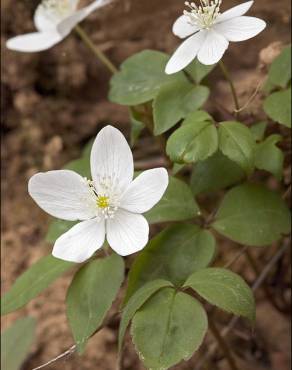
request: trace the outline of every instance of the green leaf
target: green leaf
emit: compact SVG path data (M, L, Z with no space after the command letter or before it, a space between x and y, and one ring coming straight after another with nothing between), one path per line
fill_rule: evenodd
M218 147L218 134L215 125L210 121L193 121L188 118L188 124L184 124L173 133L168 140L166 150L168 155L172 161L179 163L193 163L199 161L203 161L217 151Z
M247 318L251 321L255 321L255 303L252 291L243 279L238 275L227 269L212 267L200 270L191 275L184 285L184 287L190 287L195 290L198 294L210 303L230 313Z
M213 226L218 232L236 242L253 246L261 246L268 245L278 240L284 234L289 233L290 229L290 213L288 208L278 193L269 190L263 186L252 184L245 184L232 189L226 194L216 216Z
M169 184L167 189L164 195L157 205L145 214L145 216L149 223L153 224L154 223L175 221L179 221L191 219L199 215L200 211L191 191L190 187L185 183L178 179L173 177L169 177Z
M242 124L238 122L232 121L228 121L220 124L219 129L219 149L231 160L237 163L240 167L244 169L247 174L250 175L254 168L254 163L255 141L252 134L248 128Z
M19 319L15 322L7 329L1 334L1 370L18 370L20 369L28 354L34 339L36 322L32 317L28 317Z
M271 65L269 72L269 82L278 87L280 87L285 88L290 81L291 79L291 45L283 49L279 56L275 59Z
M212 192L223 189L230 186L235 184L241 181L245 178L245 174L243 170L236 163L232 161L227 157L223 155L220 151L218 151L210 157L203 161L195 164L191 177L191 188L194 195L205 193Z
M282 177L284 158L284 153L275 145L282 140L282 136L274 134L265 139L263 142L258 144L256 149L255 156L255 164L258 169L265 170L271 173L280 181Z
M182 123L182 125L195 124L198 122L207 121L214 122L214 121L210 114L207 112L203 110L197 110L192 112L187 116L187 117Z
M210 65L205 65L200 63L197 58L186 68L186 70L191 76L195 81L198 85L216 66L216 64Z
M155 293L162 288L173 285L168 281L160 279L156 279L147 283L138 290L130 299L127 305L124 307L119 328L119 351L121 350L123 339L127 328L131 320L138 309Z
M256 123L251 126L250 129L251 132L253 136L255 141L259 141L263 140L265 133L267 125L267 123L266 121L262 121L257 123Z
M71 170L76 172L79 174L84 177L91 178L90 163L89 158L85 157L82 156L81 158L71 161L64 166L65 169Z
M207 330L208 325L206 312L199 302L185 293L177 292L173 289L169 288L164 288L149 299L135 315L132 321L131 330L132 338L140 358L146 367L153 370L164 370L168 369L182 360L188 360L199 347L203 340Z
M82 353L88 339L99 327L102 323L116 296L124 278L124 264L123 259L119 256L114 254L103 259L99 259L89 262L78 271L74 277L68 291L66 302L67 302L67 316L79 352Z
M79 221L68 221L57 219L53 219L50 224L46 236L46 241L50 243L54 243L59 237L73 227Z
M76 264L55 258L51 255L44 257L22 274L15 282L8 292L5 293L2 299L1 306L1 315L5 315L22 307L46 288L55 280L65 272L74 266Z
M276 92L267 97L264 103L264 110L267 115L274 121L286 126L290 128L291 126L291 88L283 91Z
M215 253L215 239L209 231L200 229L197 225L180 224L169 227L154 237L138 256L133 264L129 274L129 281L125 301L127 302L129 298L133 293L147 282L156 279L163 279L171 282L176 286L181 286L190 274L209 265L213 258Z
M123 105L136 105L147 102L154 99L160 87L168 82L186 80L186 78L182 72L177 73L173 75L167 75L165 72L165 67L168 61L169 57L168 55L157 51L150 50L146 50L129 57L121 66L121 70L112 77L110 87L109 99L113 102Z
M154 125L154 134L157 135L161 134L168 130L191 112L196 110L202 106L206 101L209 95L209 89L204 86L195 86L187 81L175 81L161 87L153 103Z
M141 133L145 126L145 125L142 120L142 117L140 113L133 109L130 110L131 128L131 146L133 147L138 139Z

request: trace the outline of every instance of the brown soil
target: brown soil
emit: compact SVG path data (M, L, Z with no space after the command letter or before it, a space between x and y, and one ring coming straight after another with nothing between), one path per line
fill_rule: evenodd
M2 94L2 190L2 272L1 287L5 292L17 277L42 256L49 253L52 247L43 240L50 219L36 206L27 193L27 182L31 175L41 170L58 169L69 160L77 157L85 142L95 135L104 124L109 123L116 125L128 135L129 131L127 110L106 101L109 75L78 38L72 35L51 50L36 54L23 54L5 50L5 40L14 35L24 33L33 29L32 18L33 10L39 1L33 0L19 1L3 0L2 5ZM170 31L172 23L182 9L183 1L175 0L162 1L154 0L117 0L115 4L91 16L83 24L95 42L101 46L117 65L135 52L148 48L171 52L179 42ZM254 90L272 59L283 45L289 42L290 14L289 0L258 0L250 13L266 20L268 24L267 30L256 38L240 44L232 44L226 56L226 63L230 67L240 94L240 99L243 104ZM255 334L251 337L245 323L239 323L230 340L238 350L237 356L242 370L289 370L289 330L287 317L274 310L259 292L258 297L258 319ZM52 358L72 345L72 337L66 321L64 299L66 290L71 278L70 274L60 279L36 299L31 302L23 309L4 318L3 327L9 326L18 316L31 315L38 319L37 338L30 357L22 370L28 370ZM117 321L90 340L85 354L80 358L76 355L48 367L49 369L76 370L115 370L117 343ZM215 71L212 78L214 88L212 92L214 101L218 102L218 106L231 106L230 93L219 72ZM124 360L124 369L138 370L142 368L128 337ZM247 120L261 119L260 98L258 96L245 111ZM214 359L210 369L229 369L220 356ZM142 141L135 151L136 158L142 161L146 141ZM195 357L187 363L176 366L177 370L194 369ZM238 1L224 0L224 7L228 8ZM246 275L253 279L252 273L242 264ZM145 132L144 140L149 140Z

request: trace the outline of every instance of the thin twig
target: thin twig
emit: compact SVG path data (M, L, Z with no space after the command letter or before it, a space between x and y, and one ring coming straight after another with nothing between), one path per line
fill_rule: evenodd
M223 268L228 268L236 262L246 251L248 247L246 246L245 246L233 257L235 258L233 258L224 265Z
M72 355L76 350L77 346L75 345L73 345L67 350L49 361L48 362L37 367L32 369L33 370L37 370L42 369L66 357L68 357Z
M220 332L217 328L215 324L212 319L213 318L209 318L208 321L208 326L210 330L215 338L219 346L221 347L222 351L224 354L229 365L231 370L238 370L235 360L232 353L229 348L227 344L222 336Z
M270 271L274 266L280 259L286 251L289 245L288 243L281 247L278 251L270 260L260 274L252 286L252 290L255 292L262 284L267 277ZM199 370L203 368L205 361L214 354L217 349L218 345L217 343L213 343L209 348L202 358L198 361L196 366L193 370ZM227 336L239 320L239 316L234 316L230 321L228 325L220 332L221 336L223 337Z
M238 113L239 113L246 109L249 105L254 99L260 90L262 85L264 81L265 80L260 80L254 92L248 99L246 103L240 108L239 109L235 109L235 112Z
M60 354L54 358L43 364L37 367L32 369L33 370L39 370L44 368L60 360L70 356L74 353L75 353L77 349L77 345L75 344L68 349ZM117 312L114 314L105 321L90 337L91 338L92 337L108 325L119 313Z

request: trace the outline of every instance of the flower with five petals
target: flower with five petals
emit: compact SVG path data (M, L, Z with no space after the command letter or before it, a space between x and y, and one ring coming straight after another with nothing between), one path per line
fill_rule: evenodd
M242 16L252 7L253 1L249 1L236 6L220 14L220 7L223 0L200 0L201 5L197 6L194 2L185 2L188 9L184 11L184 14L177 19L173 26L173 33L182 39L187 38L177 49L170 59L164 71L168 74L173 74L185 68L197 57L202 64L209 65L217 63L223 56L230 42L242 41L247 40L257 35L266 27L266 23L262 19L246 16Z
M81 221L57 239L53 249L53 256L65 260L80 263L91 257L95 251L102 247L106 238L112 249L120 255L125 256L139 251L147 244L149 235L149 225L142 213L151 209L162 197L168 185L168 174L165 168L158 168L144 171L133 180L134 169L132 152L126 140L119 130L111 126L107 126L98 133L93 145L90 158L92 181L87 180L73 171L67 170L50 171L45 173L37 173L30 180L28 186L29 193L38 205L49 214L60 219L73 221L77 220Z
M95 0L90 5L78 10L77 8L79 0L44 0L37 8L34 15L34 22L37 32L30 33L14 37L8 40L6 44L7 48L13 50L24 52L36 52L48 49L60 42L69 35L73 28L95 10L111 2L111 0Z

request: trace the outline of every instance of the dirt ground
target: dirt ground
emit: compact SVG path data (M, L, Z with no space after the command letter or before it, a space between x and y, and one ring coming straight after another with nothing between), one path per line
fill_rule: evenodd
M31 175L41 170L57 169L78 156L83 146L104 125L111 122L129 135L129 128L127 110L106 101L109 74L75 35L71 35L64 41L49 51L33 54L14 53L5 49L5 40L12 36L33 30L32 15L38 0L2 0L2 37L2 98L1 102L2 140L1 152L2 156L2 265L1 288L5 292L17 277L42 256L50 252L51 246L43 240L50 219L34 203L27 193L27 182ZM179 42L170 32L172 23L182 10L183 0L117 0L113 5L93 14L84 22L84 26L93 39L117 65L135 52L148 48L171 52ZM290 0L257 0L250 13L266 20L268 27L264 32L254 39L230 46L225 61L233 74L242 104L251 95L272 59L284 44L289 43L290 27ZM289 337L290 333L288 317L275 310L264 297L263 292L257 292L258 321L253 335L244 323L240 322L229 338L234 348L239 348L237 355L241 370L288 370L290 359ZM28 370L51 359L72 345L72 337L66 321L64 299L66 290L71 278L70 274L61 278L36 299L31 302L23 309L4 318L3 327L10 325L16 318L26 315L33 315L38 320L37 337L30 356L22 370ZM115 370L118 322L114 322L90 340L86 353L80 358L76 354L47 368L58 370ZM211 78L214 88L212 96L219 106L230 106L231 102L228 87L219 72L215 71ZM133 370L143 369L128 338L124 358L124 369ZM246 120L261 119L263 113L258 111L261 97L257 97L245 112ZM210 370L228 370L227 366L218 353L209 365ZM137 159L143 162L143 145L149 145L146 132L143 141L137 147L134 154ZM177 366L177 370L194 370L197 359L195 355L188 363ZM244 263L240 267L245 270L245 275L252 283L254 276ZM227 8L239 2L224 0L222 5ZM224 323L225 316L219 319Z

